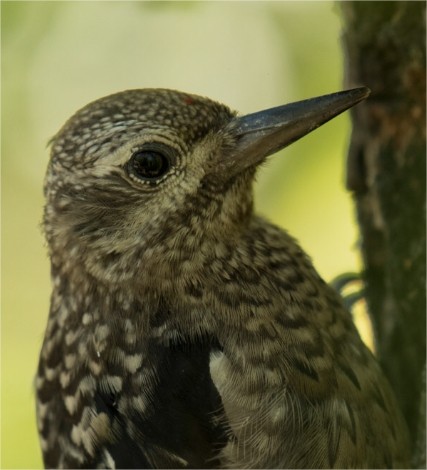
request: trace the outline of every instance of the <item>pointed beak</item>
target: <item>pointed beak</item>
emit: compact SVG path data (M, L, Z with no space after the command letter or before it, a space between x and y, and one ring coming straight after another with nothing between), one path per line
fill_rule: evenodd
M227 161L222 160L221 165L224 171L224 164L230 172L235 174L260 163L268 156L289 145L351 107L368 97L370 90L364 87L349 90L322 96L265 110L233 119L224 130L235 142L231 152L227 156Z

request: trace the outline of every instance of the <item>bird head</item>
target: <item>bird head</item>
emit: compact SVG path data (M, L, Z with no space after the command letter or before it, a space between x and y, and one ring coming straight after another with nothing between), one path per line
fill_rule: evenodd
M128 282L143 271L153 276L166 275L185 262L203 263L203 253L234 242L250 222L252 214L252 182L256 168L267 156L288 145L366 97L370 90L359 88L271 109L240 117L226 106L202 97L165 89L144 89L121 92L93 102L76 113L52 140L51 158L45 182L46 202L44 224L53 265L63 271L82 270L104 283Z

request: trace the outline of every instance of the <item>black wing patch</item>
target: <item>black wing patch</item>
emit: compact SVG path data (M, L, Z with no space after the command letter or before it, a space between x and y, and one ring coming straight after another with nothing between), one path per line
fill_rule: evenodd
M220 349L218 344L209 337L193 342L181 341L167 347L154 343L150 346L149 357L154 358L158 375L158 380L148 412L143 414L137 411L130 416L124 416L119 413L116 405L120 397L106 391L99 391L96 398L96 411L106 413L112 421L116 436L113 442L102 449L96 460L106 465L106 452L116 468L214 468L220 464L215 457L227 441L227 431L221 419L222 413L222 401L210 376L209 363L210 352ZM129 429L138 429L138 441L130 436ZM125 388L119 394L126 394Z

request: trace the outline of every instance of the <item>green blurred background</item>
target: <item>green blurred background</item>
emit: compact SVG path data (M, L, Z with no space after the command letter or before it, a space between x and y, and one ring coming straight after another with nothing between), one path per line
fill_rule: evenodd
M42 191L43 177L48 158L47 142L71 114L91 100L124 89L146 87L168 87L208 96L244 113L339 90L342 86L343 62L340 40L340 20L336 5L331 2L3 2L1 6L2 63L2 297L1 468L41 468L41 459L35 426L33 380L48 311L49 297L49 265L40 226L43 202ZM349 134L349 114L338 118L271 159L259 174L256 189L257 210L292 233L312 257L320 273L328 280L342 272L359 268L352 203L344 188L344 157Z

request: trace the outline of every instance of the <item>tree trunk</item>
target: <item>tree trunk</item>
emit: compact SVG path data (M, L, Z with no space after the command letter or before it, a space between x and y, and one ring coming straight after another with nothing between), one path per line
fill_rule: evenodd
M346 51L346 86L366 85L372 89L371 97L352 112L353 128L347 167L347 186L353 191L360 230L367 304L375 335L377 355L394 389L408 424L414 448L414 465L425 469L425 381L424 376L426 348L426 273L425 264L426 252L425 207L426 170L425 105L426 95L425 2L352 2L340 2L344 23L344 43Z

